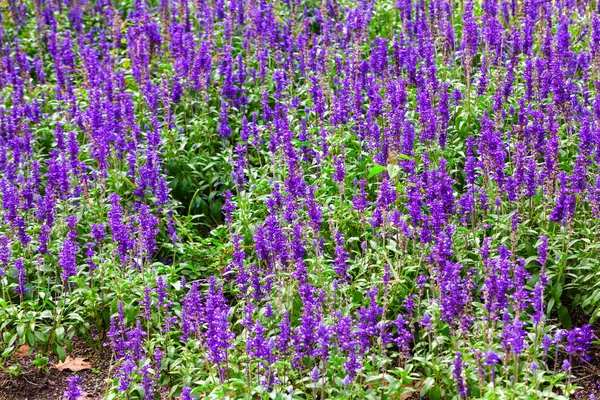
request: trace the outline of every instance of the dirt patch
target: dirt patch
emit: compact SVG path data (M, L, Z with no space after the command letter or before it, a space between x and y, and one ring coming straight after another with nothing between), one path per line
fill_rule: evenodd
M590 359L586 360L578 358L573 359L572 372L574 376L572 382L581 388L574 394L573 398L578 399L600 399L600 345L595 341L592 345L589 354ZM581 309L577 308L572 313L572 317L576 327L588 323L588 317ZM600 320L591 325L597 340L600 340ZM561 363L563 358L559 357Z
M576 377L571 381L582 388L575 393L574 398L579 399L590 399L595 398L600 399L600 346L595 345L591 352L591 359L587 362L583 360L574 361L573 374ZM600 331L596 330L597 336L600 332Z
M98 400L102 399L106 389L106 379L110 377L111 351L107 348L95 349L83 340L76 340L73 345L73 350L69 355L73 357L80 357L90 362L91 369L82 370L75 373L67 370L60 371L52 366L60 361L53 355L49 357L50 364L44 370L31 364L37 353L36 349L31 350L28 355L24 356L17 351L15 355L8 360L0 371L0 400L61 400L68 387L67 378L73 375L78 375L82 381L80 386L85 393L84 400Z

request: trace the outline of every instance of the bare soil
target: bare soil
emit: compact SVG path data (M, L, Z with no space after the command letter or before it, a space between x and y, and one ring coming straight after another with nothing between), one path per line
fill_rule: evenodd
M76 340L69 355L73 357L79 357L84 358L91 363L92 369L84 370L78 372L60 371L52 366L59 362L56 356L50 356L50 363L44 369L31 365L37 352L34 348L25 356L18 354L13 355L0 369L0 400L61 400L68 387L67 379L72 375L78 375L82 380L80 386L85 394L80 400L102 400L106 387L106 379L110 377L111 353L108 348L95 349L83 340Z

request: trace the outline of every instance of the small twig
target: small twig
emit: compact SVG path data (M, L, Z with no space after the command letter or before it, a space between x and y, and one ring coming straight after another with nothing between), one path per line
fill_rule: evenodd
M576 379L571 379L571 382L576 382L581 380L585 380L585 379L597 376L597 374L595 373L581 377L575 378Z
M30 381L26 378L24 377L26 376L21 376L21 378L30 384L34 386L41 386L38 384L34 383Z

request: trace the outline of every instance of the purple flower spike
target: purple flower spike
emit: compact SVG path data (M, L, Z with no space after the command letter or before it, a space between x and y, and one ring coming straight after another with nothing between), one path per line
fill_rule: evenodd
M74 375L67 378L68 385L68 389L64 392L63 396L63 400L77 400L85 394L79 386L82 380L78 375Z

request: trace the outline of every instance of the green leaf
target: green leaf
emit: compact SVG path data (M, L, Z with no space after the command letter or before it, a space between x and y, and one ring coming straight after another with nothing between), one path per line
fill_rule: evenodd
M572 327L572 322L569 311L568 310L563 304L559 309L558 311L558 315L560 322L564 325L566 329L571 329Z
M434 385L435 381L433 377L429 377L425 379L421 388L420 395L422 397L429 392L433 385Z
M11 347L6 348L3 352L1 356L4 358L8 357L12 352L14 350L14 346L9 346Z
M55 332L57 341L62 342L64 338L65 329L61 325L61 327L56 328Z
M441 388L438 386L436 386L432 388L429 393L429 399L432 400L440 400L441 398Z
M303 146L307 147L311 144L309 142L305 141L300 141L296 139L295 141L294 139L295 144L298 146Z
M66 358L66 353L65 349L61 346L57 345L55 345L55 349L54 347L55 352L59 359L59 360L64 362L64 361Z
M42 333L43 332L37 331L35 333L36 338L41 342L44 343L46 343L47 339L47 336Z
M5 334L3 335L6 342L7 342L9 347L13 345L17 339L19 335L15 334L11 335L13 336L9 336L10 334L9 332L5 332Z
M554 300L558 303L562 302L561 301L562 291L563 291L562 284L558 283L552 290L552 296Z
M370 169L368 176L370 178L386 170L386 167L385 167L378 165Z
M554 298L551 298L548 303L547 310L547 314L551 314L551 312L556 302L555 302Z

